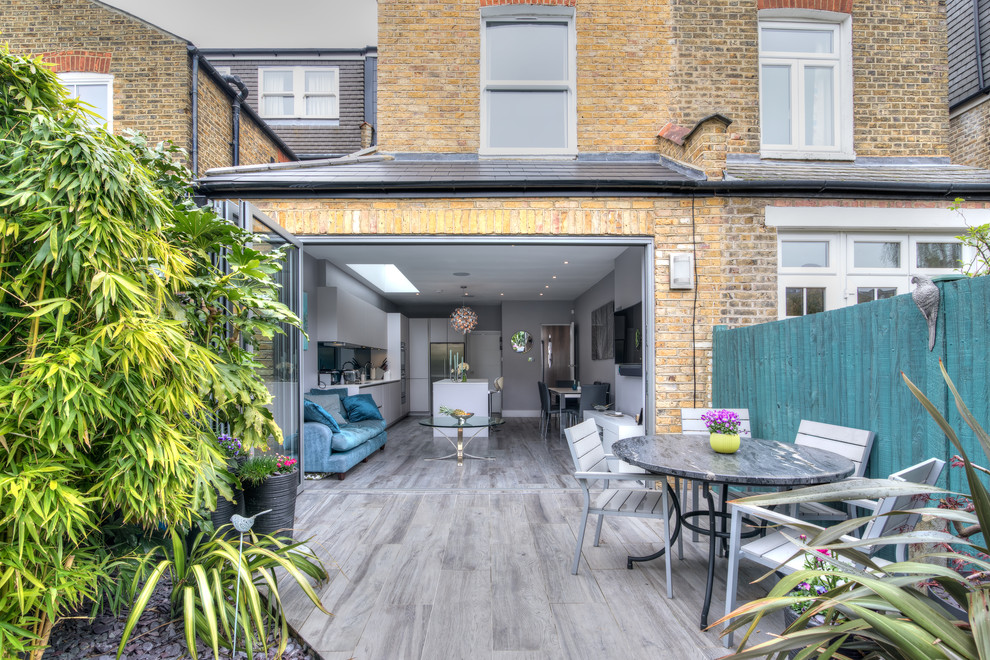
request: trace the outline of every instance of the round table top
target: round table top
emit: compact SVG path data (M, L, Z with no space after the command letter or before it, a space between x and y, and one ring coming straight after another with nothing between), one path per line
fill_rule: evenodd
M501 417L497 418L492 418L485 416L474 415L461 423L455 418L448 416L439 416L423 418L419 420L419 424L430 427L453 428L461 427L464 428L473 428L484 427L503 424L505 420Z
M718 483L775 486L812 485L837 481L853 473L856 467L849 459L830 451L757 438L742 438L739 451L732 454L719 454L712 449L707 435L691 434L662 434L651 436L640 436L618 440L611 447L615 456L652 473Z

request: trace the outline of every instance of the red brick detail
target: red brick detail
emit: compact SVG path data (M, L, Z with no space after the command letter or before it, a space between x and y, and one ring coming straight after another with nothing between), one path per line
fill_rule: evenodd
M43 53L43 60L52 65L53 71L57 73L68 72L81 72L107 74L110 72L111 52L80 51L66 51Z
M658 136L666 139L678 145L683 146L686 136L692 131L692 127L683 127L668 121L668 123L659 131Z
M529 5L552 6L557 6L576 7L576 0L480 0L480 7L487 7L509 5Z
M851 14L852 10L852 0L757 0L757 9L807 9Z

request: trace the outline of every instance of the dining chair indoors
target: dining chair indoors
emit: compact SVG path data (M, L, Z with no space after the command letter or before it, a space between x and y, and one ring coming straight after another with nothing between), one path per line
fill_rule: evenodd
M493 408L493 403L495 394L501 393L504 386L504 377L500 376L493 380L493 388L488 391L488 415L493 422L489 427L489 432L497 432L499 424L495 423L496 417ZM501 419L501 411L500 409L498 418Z
M560 427L560 409L551 406L549 389L543 381L537 382L540 397L541 411L541 423L540 434L542 438L546 439L549 429L551 420L556 417L558 421L558 427Z
M577 574L589 515L598 515L594 541L595 548L599 545L604 518L609 515L659 519L668 524L670 516L664 516L662 491L644 488L634 483L643 477L632 473L614 473L609 471L608 456L604 451L595 421L590 419L564 430L575 467L575 477L582 490L584 502L581 522L579 527L572 569L572 574ZM603 481L603 488L592 503L591 485ZM609 485L613 481L623 481L635 486L627 488L613 488ZM671 513L674 507L668 506Z
M608 385L604 384L591 384L589 385L582 385L580 397L569 401L576 401L576 406L565 408L565 413L568 414L569 419L573 418L573 424L579 423L584 410L591 410L597 405L606 405Z

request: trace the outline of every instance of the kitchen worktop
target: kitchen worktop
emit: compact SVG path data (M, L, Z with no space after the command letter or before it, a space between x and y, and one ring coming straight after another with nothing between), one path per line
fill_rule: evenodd
M389 379L373 380L362 383L351 383L347 385L355 385L360 388L364 388L379 385L396 382L400 382L400 378L391 378Z

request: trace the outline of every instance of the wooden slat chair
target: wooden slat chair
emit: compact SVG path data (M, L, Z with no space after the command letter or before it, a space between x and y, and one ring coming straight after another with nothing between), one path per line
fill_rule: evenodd
M852 461L857 468L849 478L860 478L864 476L875 436L875 432L811 421L802 419L794 444L824 449L841 455ZM846 519L849 515L848 507L844 510L834 508L824 503L805 503L791 513L804 520L829 521Z
M680 408L681 420L681 433L686 434L709 435L709 432L701 416L713 410L722 410L718 408ZM724 409L735 413L739 416L741 424L740 429L740 437L745 438L751 438L750 414L748 409ZM700 489L699 484L693 484L691 488L692 494L692 510L699 511ZM682 495L682 502L687 502L688 488L692 484L691 480L685 480ZM679 556L683 558L682 547L683 537L680 537L678 543ZM698 532L692 532L692 540L696 543L699 539ZM675 489L679 487L676 480Z
M810 526L819 531L823 528L785 514L758 506L735 503L730 505L732 512L730 531L725 614L732 612L736 606L739 566L740 559L748 559L775 570L781 574L789 574L804 569L804 554L798 553L798 547L780 531L774 532L742 544L743 518L750 520L762 520L788 528L786 535L796 539L801 533L799 525ZM917 514L900 513L888 516L891 512L922 508L925 495L896 495L876 501L875 517L865 527L862 539L878 538L885 535L912 531L921 517ZM934 457L925 461L890 475L889 479L934 486L946 463ZM896 547L896 561L906 561L908 548L902 543ZM884 546L876 545L857 548L870 555ZM856 542L856 537L846 535L841 538L841 542ZM725 637L726 648L732 644L732 634ZM891 563L881 559L874 559L881 566Z
M594 420L590 419L564 430L575 467L575 477L582 489L584 500L582 519L580 524L572 569L572 574L577 575L587 522L590 514L599 515L593 545L598 547L604 518L607 515L663 519L662 491L639 487L618 489L608 487L611 481L635 482L638 475L631 473L614 473L609 471L608 462ZM590 484L603 480L604 488L592 504Z

